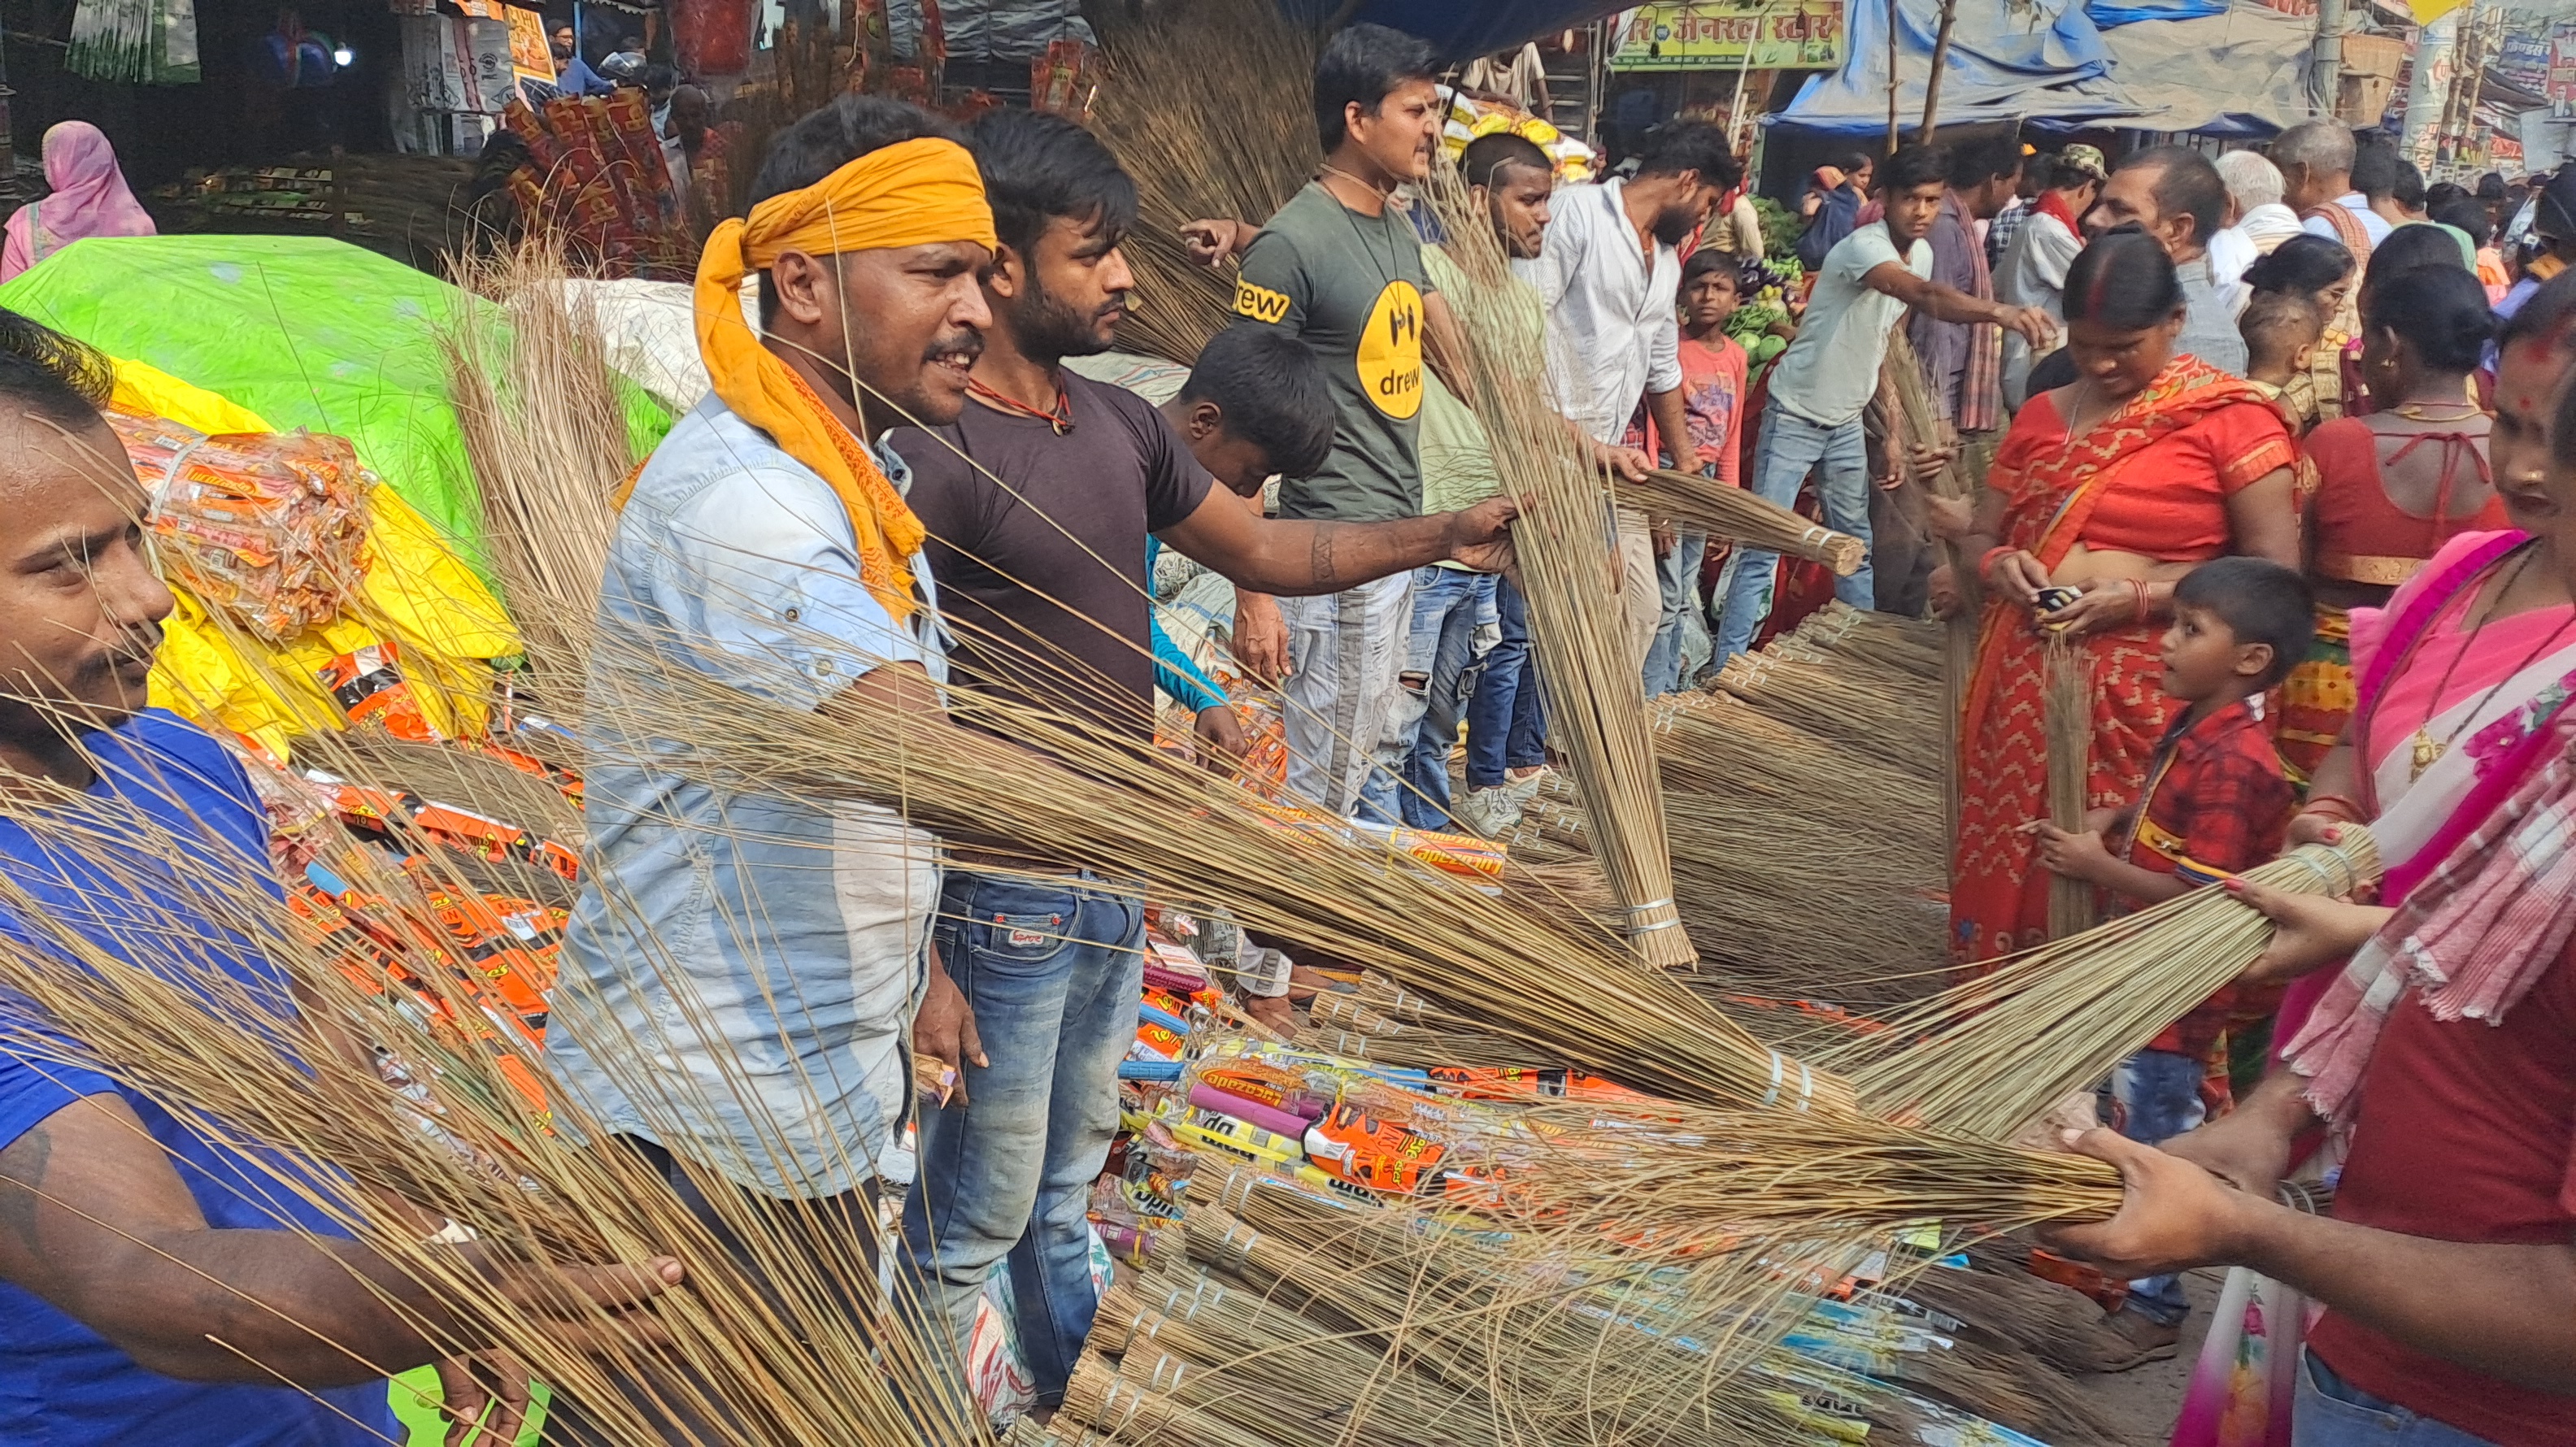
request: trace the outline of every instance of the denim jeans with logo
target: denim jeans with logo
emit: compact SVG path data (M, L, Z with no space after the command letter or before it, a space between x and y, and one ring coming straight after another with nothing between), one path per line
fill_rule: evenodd
M1816 471L1818 495L1826 526L1859 538L1866 548L1872 538L1864 425L1858 417L1836 427L1818 426L1790 412L1775 400L1764 416L1753 486L1759 496L1785 507L1794 506L1802 484L1811 470ZM1719 604L1711 667L1721 666L1729 657L1747 650L1772 609L1777 554L1739 547L1729 560ZM1835 597L1857 609L1875 607L1873 570L1866 552L1857 573L1835 580Z
M1088 1199L1119 1121L1116 1069L1134 1039L1142 977L1143 908L1138 898L1097 887L1096 875L1030 878L951 872L945 880L935 938L944 966L971 1006L989 1067L964 1066L965 1104L921 1112L916 1175L904 1216L905 1256L934 1320L943 1316L961 1362L982 1288L995 1262L1008 1260L1021 1340L1041 1405L1058 1405L1098 1307L1089 1262Z
M1538 767L1545 762L1545 716L1535 658L1531 650L1523 595L1507 578L1496 577L1495 600L1500 639L1487 654L1467 706L1467 783L1471 789L1489 789L1505 783L1507 769Z
M2339 1378L2326 1363L2311 1352L2301 1352L2292 1421L2292 1447L2442 1447L2494 1447L2490 1441L2423 1416L2355 1387Z

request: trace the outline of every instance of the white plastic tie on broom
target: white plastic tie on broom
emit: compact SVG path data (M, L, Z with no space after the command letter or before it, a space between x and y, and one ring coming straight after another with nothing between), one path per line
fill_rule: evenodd
M1778 1101L1785 1076L1786 1057L1776 1051L1769 1051L1769 1083L1761 1103L1766 1109ZM1800 1087L1795 1109L1806 1112L1812 1099L1813 1083L1811 1068L1803 1061L1798 1063Z
M1260 1233L1240 1222L1229 1224L1220 1242L1221 1247L1247 1257L1260 1239ZM1236 1237L1240 1232L1243 1239L1238 1243Z
M1630 935L1637 936L1667 928L1679 927L1677 912L1669 917L1642 924L1637 922L1639 917L1661 910L1672 910L1675 902L1669 897L1664 897L1626 908L1630 919Z
M1149 1383L1153 1390L1168 1393L1178 1391L1186 1372L1188 1363L1166 1355L1158 1355ZM1167 1370L1169 1374L1169 1381L1164 1380Z
M1229 1171L1224 1178L1215 1204L1221 1209L1240 1210L1249 1204L1256 1178L1244 1173Z

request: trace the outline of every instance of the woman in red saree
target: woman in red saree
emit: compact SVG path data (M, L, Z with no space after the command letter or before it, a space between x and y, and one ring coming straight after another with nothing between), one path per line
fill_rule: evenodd
M2283 685L2279 745L2282 756L2304 778L2312 776L2339 739L2355 705L2351 610L2379 608L2455 535L2506 528L2508 515L2492 484L2487 451L2489 420L2467 380L2480 364L2494 324L2482 287L2465 269L2427 265L2377 286L2364 316L2363 369L2385 408L2320 424L2305 440L2302 474L2309 576L2317 598L2317 645Z
M1972 966L2045 941L2049 881L2022 826L2047 814L2042 689L2043 628L2059 628L2091 655L2094 705L2088 808L2130 804L2175 706L2161 693L2159 645L2174 582L2195 564L2231 552L2299 565L2292 481L2295 447L2280 413L2252 386L2174 349L2184 313L2181 288L2161 247L2143 234L2116 232L2094 241L2070 268L2065 296L2070 348L2082 380L2031 399L2016 418L1989 475L1986 502L1965 536L1986 594L1975 670L1961 719L1961 802L1951 897L1953 957ZM2075 589L2076 600L2048 613L2035 609L2041 588Z

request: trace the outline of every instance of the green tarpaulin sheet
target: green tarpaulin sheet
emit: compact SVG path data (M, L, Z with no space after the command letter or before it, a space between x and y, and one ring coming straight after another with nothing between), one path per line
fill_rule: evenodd
M248 407L279 428L300 427L347 436L365 464L457 543L460 553L479 568L483 565L478 509L461 433L446 399L444 368L432 326L467 298L456 287L370 251L326 238L190 235L140 238L91 238L71 244L0 288L0 303L117 356L139 360ZM629 419L645 447L660 439L670 419L638 389L630 394Z

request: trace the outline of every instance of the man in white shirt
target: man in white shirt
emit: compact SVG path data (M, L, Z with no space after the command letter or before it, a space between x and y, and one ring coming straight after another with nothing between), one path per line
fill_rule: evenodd
M2081 218L2090 211L2107 176L2100 150L2077 143L2052 156L2035 158L2030 164L2043 170L2045 186L2011 241L1995 277L1996 298L2004 304L2039 308L2054 320L2063 321L2063 288L2069 266L2082 248ZM2003 387L2007 404L2017 411L2026 398L2030 371L2036 359L2031 345L2019 334L2007 331L2003 338Z
M2281 242L2303 229L2296 213L2283 203L2285 187L2281 172L2257 150L2238 150L2223 154L2214 162L2230 198L2235 220L2210 239L2208 260L2213 283L2223 287L2236 284L2253 261L2272 252Z
M1548 380L1559 410L1599 444L1617 447L1642 401L1662 437L1689 436L1681 393L1677 302L1680 268L1676 247L1703 226L1740 175L1723 128L1707 121L1675 121L1650 133L1635 177L1560 188L1553 198L1541 256L1514 266L1540 293L1548 309ZM1645 515L1622 507L1618 521L1624 636L1640 672L1661 621L1661 592Z
M2056 325L2038 309L1983 301L1930 280L1934 258L1927 237L1947 191L1949 157L1941 148L1913 144L1898 151L1877 169L1883 221L1857 228L1829 251L1797 336L1770 376L1770 405L1763 422L1753 486L1762 497L1789 506L1812 468L1828 526L1868 541L1871 537L1863 414L1875 393L1890 334L1911 306L1941 321L1996 323L2042 347L2053 339ZM1727 566L1712 667L1747 649L1772 605L1776 554L1739 547ZM1873 607L1875 583L1866 560L1854 575L1836 580L1837 597L1857 608Z
M2362 260L2393 228L2373 211L2368 198L2351 184L2356 148L2352 133L2336 121L2316 119L2287 129L2268 148L2268 156L2283 176L2285 204L2300 217L2307 232L2342 242Z

